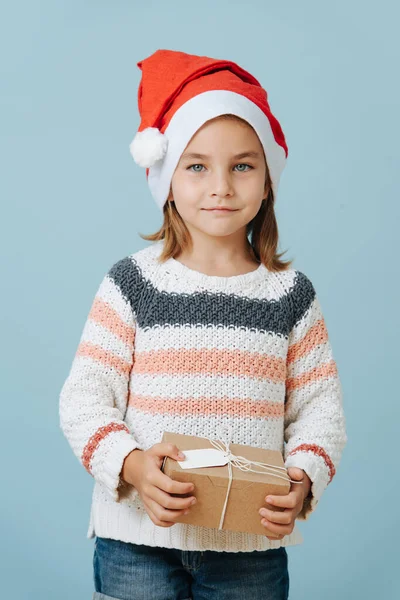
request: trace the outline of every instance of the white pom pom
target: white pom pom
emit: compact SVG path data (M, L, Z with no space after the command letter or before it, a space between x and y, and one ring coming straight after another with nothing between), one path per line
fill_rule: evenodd
M157 161L163 158L167 151L168 141L165 135L160 132L158 128L150 127L140 132L137 132L129 147L132 156L137 164L147 168L152 166Z

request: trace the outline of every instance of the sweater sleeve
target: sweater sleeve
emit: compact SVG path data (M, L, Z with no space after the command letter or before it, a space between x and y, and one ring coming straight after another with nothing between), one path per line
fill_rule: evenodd
M309 496L305 499L302 510L297 518L305 521L315 509L324 491L335 475L347 439L340 381L320 303L312 283L303 273L297 271L297 278L292 294L294 323L289 335L287 367L284 426L285 451L284 456L286 468L297 467L304 470L311 479L312 484Z
M93 300L68 376L62 387L59 400L60 426L73 451L83 466L94 479L104 485L113 500L120 502L120 493L125 484L120 475L124 460L130 452L139 446L124 420L128 399L129 378L132 365L136 323L134 300L138 285L132 260L125 258L116 263L103 278ZM130 485L133 496L137 496L137 490Z

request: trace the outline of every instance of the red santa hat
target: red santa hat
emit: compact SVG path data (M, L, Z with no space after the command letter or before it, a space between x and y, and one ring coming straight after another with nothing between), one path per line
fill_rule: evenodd
M272 182L272 188L276 198L280 177L286 162L288 150L281 126L270 110L267 93L252 75L233 62L171 50L159 49L147 58L137 63L142 72L138 93L138 106L141 119L139 129L130 145L130 151L136 163L146 169L147 180L152 195L161 211L169 194L172 177L181 155L194 134L208 120L227 113L241 117L253 127L259 138L264 150Z

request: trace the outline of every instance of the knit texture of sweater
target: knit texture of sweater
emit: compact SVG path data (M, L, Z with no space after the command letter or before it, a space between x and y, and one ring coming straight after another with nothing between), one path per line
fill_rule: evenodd
M69 374L62 387L59 404L60 426L74 453L94 480L94 485L87 538L106 537L133 543L185 550L244 551L262 550L303 543L303 539L296 522L292 533L279 540L270 540L265 536L177 523L170 527L156 526L148 516L138 490L121 479L122 462L134 448L145 450L162 441L163 431L217 439L218 426L228 425L233 435L230 442L281 451L286 467L302 468L312 480L311 492L297 518L304 521L314 511L324 491L335 475L347 439L340 381L320 304L313 285L307 276L295 269L278 272L269 271L262 263L253 271L235 276L212 276L191 269L172 257L162 264L157 261L163 246L160 240L116 262L102 279L91 306Z

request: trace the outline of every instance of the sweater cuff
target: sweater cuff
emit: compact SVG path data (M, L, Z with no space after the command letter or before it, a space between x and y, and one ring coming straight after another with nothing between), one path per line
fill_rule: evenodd
M130 485L122 479L121 474L122 469L125 458L129 455L129 453L139 447L137 443L133 437L125 432L119 432L117 435L119 439L112 444L102 462L101 474L99 473L96 478L104 485L115 502L120 502L122 495L126 494L129 487L129 498L134 498L138 493L137 489Z
M288 456L285 462L285 468L296 467L305 471L311 481L311 487L309 495L305 498L302 509L296 518L300 520L307 520L316 507L321 497L329 482L329 471L324 463L321 464L321 458L308 452L300 451Z

